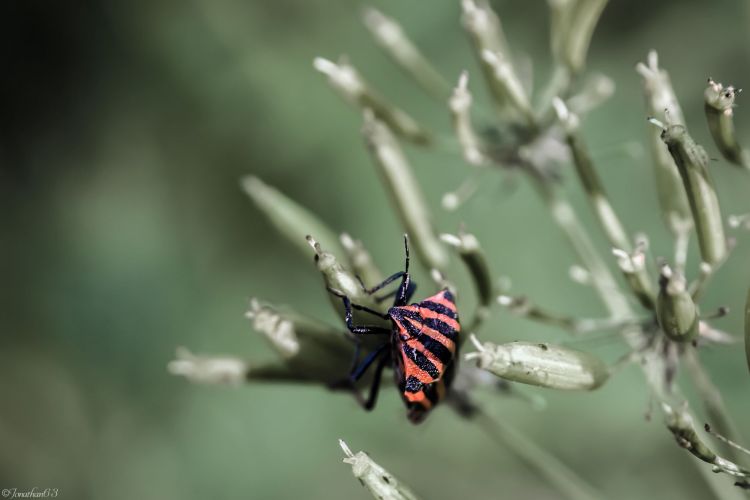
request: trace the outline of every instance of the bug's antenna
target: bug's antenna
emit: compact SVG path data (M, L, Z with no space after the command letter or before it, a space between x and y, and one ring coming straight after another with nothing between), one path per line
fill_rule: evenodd
M405 258L405 273L409 273L409 262L410 258L409 253L408 234L405 233L404 236Z

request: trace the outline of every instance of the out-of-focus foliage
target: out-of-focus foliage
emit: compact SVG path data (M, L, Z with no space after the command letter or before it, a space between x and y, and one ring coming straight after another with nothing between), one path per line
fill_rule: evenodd
M1 302L0 327L0 488L59 488L61 498L129 499L134 498L354 498L362 493L341 466L336 438L345 437L376 456L424 498L542 497L555 495L522 464L441 409L417 429L406 422L397 393L386 389L375 412L365 414L349 397L324 395L322 389L269 385L209 390L187 384L164 371L175 345L263 360L274 355L243 317L250 296L294 304L302 313L335 322L314 266L274 233L238 187L243 174L255 174L317 213L333 227L363 241L386 272L402 266L401 229L376 178L359 133L360 117L340 102L311 67L312 57L348 54L369 81L422 122L449 136L450 114L418 90L374 45L359 21L360 2L210 0L130 2L120 0L74 3L31 1L6 2L0 9L3 56L3 133L0 137ZM718 159L703 118L703 91L707 76L742 86L748 82L748 7L744 1L611 1L594 36L587 68L607 73L617 84L616 96L581 125L614 204L628 227L650 233L655 255L669 255L671 248L659 212L649 158L622 154L628 144L647 140L639 76L632 67L653 47L669 71L693 137ZM637 370L630 369L609 380L605 391L580 394L545 393L548 409L538 413L520 400L493 399L487 410L516 424L613 498L706 498L709 494L687 462L694 459L675 446L660 425L644 420L649 396ZM590 317L602 315L592 291L569 281L566 271L575 259L527 185L487 174L478 195L457 213L441 213L437 229L453 232L461 219L487 221L471 229L481 241L494 271L513 277L514 287L557 310ZM458 1L424 4L386 0L377 6L400 22L451 83L464 68L480 75L460 25ZM550 73L545 2L494 2L515 52L533 57L535 80ZM703 303L737 310L715 325L740 337L748 282L747 232L735 231L740 254L717 274ZM702 351L701 356L747 436L748 380L741 347ZM455 151L410 155L431 208L467 174ZM710 162L724 214L747 213L749 180L742 170ZM496 313L484 328L492 341L554 339L560 332ZM609 361L623 348L612 339L583 345ZM750 133L750 115L740 94L735 122L740 139ZM586 199L566 171L566 186L585 215ZM491 101L480 90L475 97L475 109ZM453 259L451 279L460 279L460 261ZM698 251L694 244L689 255L694 269Z

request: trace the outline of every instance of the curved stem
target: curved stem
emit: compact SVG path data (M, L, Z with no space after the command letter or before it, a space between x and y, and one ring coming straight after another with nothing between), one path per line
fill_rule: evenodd
M474 417L479 426L491 439L505 448L511 449L520 459L546 479L562 495L572 500L592 500L606 498L603 494L597 491L575 472L560 460L539 446L519 431L500 419L495 419L480 409Z

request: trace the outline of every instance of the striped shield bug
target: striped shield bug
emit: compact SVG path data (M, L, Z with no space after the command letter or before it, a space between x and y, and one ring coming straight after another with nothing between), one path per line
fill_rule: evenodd
M362 401L364 408L370 410L375 406L383 370L388 366L393 367L396 384L406 405L409 421L420 424L434 406L444 398L455 373L457 360L460 325L453 294L447 288L417 303L409 303L416 287L409 274L409 254L408 239L405 234L405 270L392 275L381 283L369 289L362 285L365 292L372 295L400 278L400 285L394 292L375 298L378 302L395 295L394 304L385 314L351 302L347 296L332 288L328 290L342 299L345 308L347 329L356 337L354 360L348 379L352 384L361 378L371 365L376 363L374 377L367 399ZM352 309L357 309L390 321L391 329L370 325L354 325L352 317ZM360 348L359 335L379 335L388 336L384 343L370 352L363 360L359 360Z

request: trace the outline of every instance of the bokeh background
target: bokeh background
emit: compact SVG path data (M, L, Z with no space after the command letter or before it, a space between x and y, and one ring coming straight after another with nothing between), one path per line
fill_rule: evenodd
M0 487L59 488L61 498L131 499L268 498L369 498L342 462L337 437L367 451L426 498L557 498L555 491L504 449L446 409L438 410L420 427L409 425L395 390L385 390L375 412L363 413L350 398L309 387L255 385L238 388L194 386L165 372L176 346L261 360L274 356L242 315L253 295L335 322L315 267L275 233L239 189L238 178L252 172L316 212L332 226L362 239L386 271L402 266L401 231L361 141L359 115L341 102L311 66L312 57L346 54L382 92L445 135L451 133L447 111L423 94L378 50L360 23L361 1L279 0L272 2L233 0L56 2L7 1L0 6L2 131L0 138L1 301L0 329ZM702 116L702 93L707 76L741 86L748 82L748 7L743 1L611 1L594 38L589 67L613 77L618 89L613 99L586 119L584 130L616 207L630 228L648 232L656 255L670 255L671 247L658 212L648 155L632 156L631 142L645 143L644 105L634 65L655 47L671 75L694 136L717 158ZM646 421L649 395L639 370L631 366L591 395L526 390L547 397L548 410L536 411L523 401L482 394L487 410L523 430L613 498L710 498L710 494L658 418ZM454 215L440 211L440 195L454 188L470 171L453 152L407 149L442 231L454 231L462 220L483 241L495 273L511 276L515 291L559 311L595 318L605 313L592 292L567 278L574 256L525 182L498 174L485 176L480 193ZM397 18L450 82L465 68L479 75L459 20L459 2L376 2L377 7ZM549 73L546 2L495 2L514 49L532 57L537 83ZM750 382L740 346L708 349L701 354L734 416L749 437ZM737 251L706 297L706 307L729 305L733 314L715 325L738 336L742 329L741 310L750 276L747 235L739 234ZM725 214L748 212L748 176L718 160L712 166ZM483 334L490 340L562 340L561 333L497 312ZM564 184L603 249L607 249L577 184L566 174ZM578 345L613 361L625 348L615 339ZM750 133L750 116L739 97L739 133ZM452 279L470 290L459 261L454 262ZM476 77L472 86L479 102L487 102Z

